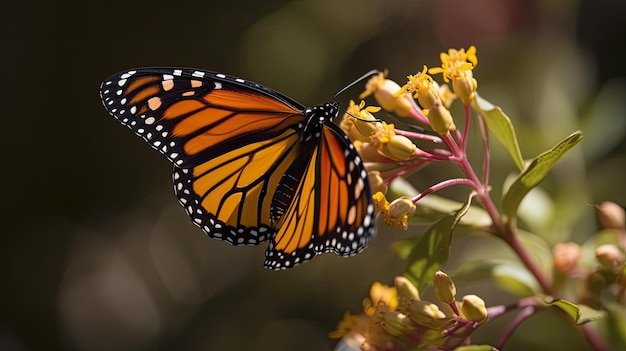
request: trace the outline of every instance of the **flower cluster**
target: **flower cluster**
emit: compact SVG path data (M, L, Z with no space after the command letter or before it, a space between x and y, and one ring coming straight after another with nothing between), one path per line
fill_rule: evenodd
M456 289L451 279L444 272L437 272L434 283L438 304L420 299L419 290L405 277L395 277L394 287L389 287L377 282L370 287L370 298L365 298L363 302L363 311L359 316L346 313L337 330L329 335L334 338L341 338L352 347L371 351L380 350L413 349L418 347L433 350L452 350L468 338L475 329L487 320L487 309L483 300L475 295L464 296L460 302L455 301Z
M405 278L396 277L394 288L374 283L359 315L346 314L338 329L330 335L363 350L452 350L461 345L471 345L470 335L483 323L506 313L517 313L492 348L501 349L520 323L541 310L559 308L580 326L582 337L596 350L609 349L593 329L586 329L584 324L600 319L611 312L613 319L622 321L626 310L613 302L626 303L626 238L624 210L616 204L604 203L599 206L599 221L604 228L582 245L572 242L551 245L538 233L525 232L522 236L517 226L520 206L526 195L544 179L549 168L582 139L582 133L576 131L548 150L529 160L523 159L512 122L501 109L478 95L474 70L478 63L475 46L466 49L450 50L440 55L441 66L429 68L425 65L402 85L390 80L385 72L370 78L360 99L372 96L380 107L366 105L365 101L351 102L340 126L353 142L367 169L375 209L386 225L408 229L413 216L418 213L432 223L423 234L393 246L399 256L410 260L405 276L420 286L433 286L437 303L422 300L417 288ZM457 301L455 284L441 271L448 254L453 232L458 224L466 230L483 233L505 243L516 256L511 262L477 258L476 263L486 275L502 283L502 287L519 296L517 301L487 309L482 298L469 294ZM505 191L498 206L490 195L490 135L494 135L510 154L519 172L509 187L497 186ZM393 182L437 162L447 162L459 168L462 177L445 179L420 191L403 182ZM419 202L425 197L444 188L458 185L468 187L467 200L464 204L440 198ZM481 170L476 171L467 154L469 135L479 136L482 146ZM463 123L456 122L450 109L454 102L461 103L465 114ZM380 109L398 117L396 125L377 119ZM520 279L519 262L534 279ZM530 252L527 241L544 248ZM552 275L546 273L544 268L553 259ZM469 268L458 274L466 278L473 274ZM442 74L442 82L437 82L432 76ZM587 262L595 253L595 262ZM479 132L469 133L473 127Z
M422 168L433 162L448 161L456 163L469 170L468 163L464 148L466 135L457 134L450 135L458 130L448 109L457 96L467 105L474 96L477 84L471 72L477 63L476 50L473 46L466 50L451 50L441 55L442 66L428 70L426 66L417 74L408 76L408 82L403 87L386 77L386 73L380 73L370 78L366 85L366 89L359 97L363 99L372 95L381 107L366 106L364 100L357 104L352 100L340 125L353 142L360 155L364 160L374 194L373 199L378 212L382 214L385 223L389 226L398 226L407 229L409 221L416 211L414 205L421 197L445 187L468 182L467 180L445 181L435 185L413 198L406 196L390 201L385 198L388 186L394 179ZM381 108L399 117L411 119L417 124L427 127L438 134L417 132L398 129L392 124L379 120L374 116ZM445 82L451 81L454 92L450 91L447 84L439 85L428 73L444 73ZM435 147L423 150L416 146L415 140L430 142ZM487 186L475 179L468 183L477 189L483 189ZM413 97L419 102L420 108Z

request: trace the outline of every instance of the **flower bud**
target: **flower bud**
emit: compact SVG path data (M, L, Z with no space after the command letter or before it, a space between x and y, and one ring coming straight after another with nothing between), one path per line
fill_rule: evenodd
M382 327L390 334L394 336L400 336L405 334L409 331L415 329L415 327L410 319L404 314L397 311L387 311L383 316Z
M370 136L379 128L380 123L375 121L378 120L371 114L379 111L381 107L369 106L365 107L365 102L363 101L358 105L351 100L341 123L340 126L353 141L357 140L366 142L370 140Z
M380 123L373 121L377 120L367 111L361 111L360 115L358 115L359 119L353 117L352 122L356 131L361 135L357 140L365 141L369 141L372 134L375 133ZM371 120L373 122L367 122Z
M414 301L409 308L410 318L416 323L423 326L433 328L439 328L448 323L450 319L439 309L437 305L427 301Z
M435 274L434 282L433 284L435 296L442 302L449 304L453 302L455 298L456 294L456 288L454 283L450 277L445 273L441 271L437 271Z
M625 217L626 217L624 209L615 203L607 201L600 203L598 209L598 213L600 224L605 228L610 229L614 229L623 230L625 227Z
M372 94L380 106L387 111L392 112L401 117L406 117L410 115L409 111L414 107L411 96L407 93L396 95L395 93L402 88L394 81L385 78L385 73L380 73L369 80L366 85L366 90L358 98L363 99Z
M485 304L484 300L479 297L475 295L465 295L461 303L461 312L464 318L471 321L478 322L482 322L487 318L488 314Z
M399 198L392 201L386 214L384 218L386 224L390 226L402 226L406 230L408 227L408 220L415 214L416 208L415 204L413 202L411 197L403 196Z
M419 292L416 286L411 283L408 279L402 276L397 276L394 280L394 284L398 293L399 297L406 297L410 298L414 300L420 300Z
M410 139L404 136L398 135L393 135L388 142L381 145L381 152L386 156L393 160L398 161L405 161L415 156L417 151L417 148Z
M454 93L462 100L465 105L469 104L474 97L477 89L477 81L473 78L473 74L471 69L458 72L462 74L459 78L454 78L452 82Z
M624 262L625 258L623 253L614 245L608 244L599 246L595 251L596 258L601 265L605 268L609 269L621 266Z
M428 112L427 115L428 120L433 130L441 135L446 135L450 131L457 130L449 110L444 107L439 99L432 105L432 106Z
M581 251L580 247L577 243L571 242L566 243L558 243L554 246L553 251L553 263L556 270L563 273L567 272L577 266L580 259Z
M368 142L357 141L353 143L358 153L364 162L383 162L388 163L388 159L385 155L381 154L378 148L374 144L370 143L368 138Z

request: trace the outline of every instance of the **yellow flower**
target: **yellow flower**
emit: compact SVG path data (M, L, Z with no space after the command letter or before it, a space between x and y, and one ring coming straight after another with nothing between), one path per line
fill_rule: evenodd
M406 230L408 227L408 220L415 214L416 208L415 204L413 202L411 197L403 196L391 202L389 206L389 210L384 217L385 224L392 226L401 226Z
M378 192L372 195L372 197L373 203L375 207L376 212L380 212L385 213L388 211L390 205L385 196L382 192Z
M335 339L341 338L351 331L356 330L360 322L360 316L352 315L348 312L345 312L343 319L339 323L337 330L329 333L329 337Z
M386 78L386 73L380 72L379 74L371 78L366 84L366 90L358 96L361 100L368 96L373 94L376 100L384 110L392 112L401 117L406 117L410 115L409 111L414 107L413 102L410 95L406 94L394 94L401 88L396 82Z
M397 161L405 161L415 156L417 152L417 148L409 138L395 134L394 125L382 122L371 136L370 139L373 144L386 156L391 159Z
M394 287L390 287L379 282L374 282L370 288L370 295L369 299L365 299L364 304L364 310L365 314L369 316L373 316L377 309L390 310L392 311L396 309L398 305L398 296L397 291Z
M372 114L379 111L381 107L369 106L365 107L365 103L363 100L358 106L351 100L340 126L352 141L369 141L369 136L377 130L377 125L380 124Z
M477 82L473 77L472 70L477 65L478 61L476 54L476 48L472 45L466 53L464 49L457 50L453 49L449 49L448 54L442 52L440 56L442 64L441 67L431 68L428 72L432 74L442 73L445 82L453 81L453 88L456 95L467 105L474 97L477 86Z
M401 226L406 230L408 227L408 221L415 213L416 207L412 200L412 198L407 196L403 196L389 203L385 197L381 192L377 192L372 197L376 211L382 213L385 224L389 226Z
M425 65L422 71L413 76L413 75L407 76L408 82L399 90L394 94L397 96L406 93L413 93L415 98L417 98L422 108L429 110L436 100L439 100L439 87L433 80L431 76L427 74L427 68Z

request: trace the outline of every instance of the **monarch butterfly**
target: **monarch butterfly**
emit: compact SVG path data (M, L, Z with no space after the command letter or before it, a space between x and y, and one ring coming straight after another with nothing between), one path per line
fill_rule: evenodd
M366 170L354 147L344 132L331 121L339 114L339 102L333 101L309 109L282 94L258 84L220 73L186 68L139 68L118 73L104 80L100 88L100 97L107 111L166 157L174 164L173 179L176 196L193 222L209 236L236 245L256 245L266 240L270 242L265 254L265 267L272 269L286 269L309 260L318 254L332 251L342 256L352 256L362 251L375 236L374 213Z

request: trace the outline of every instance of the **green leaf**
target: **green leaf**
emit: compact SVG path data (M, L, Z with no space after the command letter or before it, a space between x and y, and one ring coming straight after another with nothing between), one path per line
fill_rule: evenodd
M415 283L419 291L422 291L434 281L435 272L448 260L449 248L451 239L452 227L455 220L455 215L447 215L429 227L424 234L416 242L407 258L408 264L407 277Z
M571 302L565 300L559 299L554 300L547 303L561 309L569 315L575 323L580 325L586 323L604 318L606 316L606 312L601 310L597 310L590 307L586 305L577 305Z
M532 160L517 178L504 196L502 201L504 213L511 219L515 218L518 207L525 196L529 191L543 180L553 165L568 151L582 139L582 132L576 131L549 150L541 154Z
M474 194L472 192L462 207L455 212L445 216L428 228L415 244L406 258L409 264L407 275L409 279L413 279L420 292L434 281L435 272L447 261L448 257L452 233L455 227L461 220L464 215L469 211ZM406 246L399 245L395 250L402 256L402 249L406 255Z
M513 126L510 119L506 115L501 108L494 105L477 95L472 101L472 107L477 111L478 111L485 121L489 129L499 141L509 152L513 160L519 169L522 170L524 166L524 162Z

